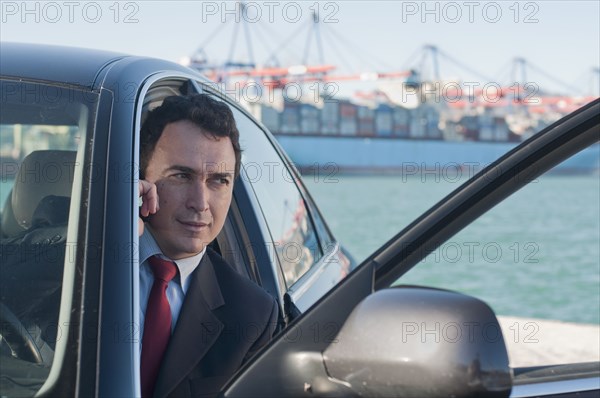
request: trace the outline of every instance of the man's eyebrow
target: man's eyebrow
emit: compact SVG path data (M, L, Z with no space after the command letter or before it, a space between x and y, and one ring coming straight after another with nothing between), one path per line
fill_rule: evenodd
M192 174L197 174L195 170L189 167L180 165L172 165L165 170L168 171L179 171Z
M233 173L231 172L210 172L209 175L210 177L215 178L231 178L233 177Z
M166 171L177 171L195 175L202 174L191 168L186 166L178 165L173 165L166 169ZM215 178L232 178L234 174L233 172L221 171L214 171L208 170L207 173L210 177Z

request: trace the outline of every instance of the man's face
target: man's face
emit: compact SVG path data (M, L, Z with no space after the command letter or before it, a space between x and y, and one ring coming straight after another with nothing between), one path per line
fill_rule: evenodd
M216 237L222 228L231 202L235 165L235 156L231 141L228 137L221 137L217 140L190 121L178 121L167 125L158 141L145 171L145 178L156 185L159 198L159 211L151 216L147 224L164 254L173 260L189 257L199 253Z

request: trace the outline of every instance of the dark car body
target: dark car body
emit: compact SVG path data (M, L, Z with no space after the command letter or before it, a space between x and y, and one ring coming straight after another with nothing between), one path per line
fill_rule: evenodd
M71 166L68 220L59 234L47 215L17 216L17 227L7 227L10 206L21 212L23 205L12 192L2 216L3 302L2 333L10 348L2 358L2 396L139 396L138 281L137 247L139 131L144 115L167 96L207 92L226 102L235 114L244 150L241 175L234 187L234 198L224 228L213 246L243 275L259 284L280 303L281 331L272 343L241 369L222 393L226 396L346 396L350 395L421 396L509 396L530 396L577 393L598 396L600 373L597 363L554 368L510 369L503 340L440 345L435 365L420 349L423 344L395 344L394 330L399 330L401 319L432 321L498 323L492 311L483 302L457 293L416 287L387 288L440 244L516 190L571 155L599 141L599 101L558 122L501 158L407 227L358 267L335 239L290 161L264 126L254 120L241 106L221 93L216 85L190 69L167 61L91 50L4 43L0 44L1 125L52 126L46 133L31 128L31 135L69 146L74 159L66 166ZM53 295L36 297L38 303L56 301L57 318L51 322L54 340L50 359L21 357L34 350L24 334L36 318L24 310L14 311L20 300L10 296L24 289L35 290L47 285L32 283L41 266L49 269L56 266ZM51 246L54 235L66 248L66 256L52 261L38 259L24 267L16 259L28 246L26 240ZM2 162L3 181L14 180L13 191L21 189L23 155ZM28 174L50 181L43 165ZM46 221L45 230L35 230L38 217ZM18 264L24 274L14 274L10 264ZM534 372L543 376L526 380ZM369 322L377 329L362 327Z

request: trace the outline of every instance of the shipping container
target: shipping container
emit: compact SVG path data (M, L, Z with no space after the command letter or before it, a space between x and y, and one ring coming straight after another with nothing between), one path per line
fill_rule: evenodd
M374 121L375 120L372 119L368 120L362 120L358 122L357 133L358 135L363 136L374 136L375 134L375 128Z
M357 109L357 118L360 120L373 120L375 115L375 111L371 108L366 106L358 106Z
M491 114L487 110L481 114L477 118L479 134L478 135L478 139L481 141L494 141L495 137L493 121Z
M375 131L377 136L391 136L393 132L393 122L392 107L385 105L380 105L375 112Z
M450 120L446 120L444 128L442 133L445 140L450 141L460 141L464 140L462 132L462 128L457 121Z
M320 109L310 104L300 104L300 132L303 134L319 134L321 130L319 119L320 119Z
M495 141L505 142L510 139L510 130L508 125L504 117L494 117L495 135Z
M401 107L394 107L393 110L393 119L394 125L402 125L407 126L410 122L411 114L411 110Z
M300 104L295 102L286 102L282 113L280 117L280 132L283 134L299 134L301 129L300 128Z
M442 132L439 127L440 120L440 116L439 112L434 106L425 105L421 107L422 116L425 120L425 134L426 138L433 139L442 139Z
M257 106L253 107L253 115L259 119L271 132L275 134L279 133L280 125L280 113L275 109L267 105L263 104L257 104Z
M322 135L335 135L339 134L339 121L327 120L323 120L322 118L320 126L320 131Z
M340 117L339 124L339 133L342 135L356 135L358 130L357 119L356 117L357 113L357 106L348 101L339 101L339 113Z
M415 116L411 118L409 132L409 136L412 138L426 138L426 125L427 121L419 115L415 115Z
M340 101L339 104L339 111L340 119L355 119L357 115L357 106L347 101Z
M339 134L339 105L338 101L329 100L325 100L321 112L321 133L330 135L333 134Z
M479 137L478 137L480 141L494 141L494 134L495 136L494 130L494 126L490 125L480 125L479 128Z
M479 125L477 116L468 115L462 117L459 122L460 131L463 136L464 140L471 141L476 141L479 136Z
M321 111L321 116L322 120L333 120L337 122L339 119L339 101L335 100L325 100L323 104Z
M443 133L441 129L439 128L439 124L434 124L436 125L429 125L427 129L427 138L432 139L437 139L435 140L443 139Z
M356 135L357 133L358 128L357 127L357 123L356 119L350 118L342 118L340 121L339 127L339 131L341 135Z
M393 129L393 135L397 137L408 138L410 135L410 125L408 124L394 124Z
M300 116L301 134L319 134L320 130L320 110L314 106L310 104L302 104L300 107Z
M311 118L319 117L319 114L320 110L315 106L311 104L306 103L302 103L301 105L300 103L300 113L301 117L313 117Z
M320 124L318 119L308 118L302 118L300 122L301 126L300 125L302 134L314 135L319 135L320 133Z
M358 129L357 134L363 136L375 136L375 120L374 118L375 114L374 110L366 106L357 106L357 119Z
M410 138L417 138L422 139L428 137L428 133L432 122L430 119L431 118L430 111L431 107L425 105L421 105L412 111L410 126Z

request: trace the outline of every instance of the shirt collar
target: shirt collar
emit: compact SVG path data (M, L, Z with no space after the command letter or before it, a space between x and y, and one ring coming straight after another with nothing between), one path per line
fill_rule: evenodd
M139 256L140 264L144 264L151 256L157 255L165 259L173 261L178 266L180 281L182 287L185 293L189 284L188 278L199 264L206 251L206 247L199 253L193 256L177 260L172 260L165 256L162 252L156 241L149 230L149 228L145 228L143 234L139 237L140 249Z

